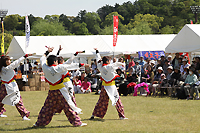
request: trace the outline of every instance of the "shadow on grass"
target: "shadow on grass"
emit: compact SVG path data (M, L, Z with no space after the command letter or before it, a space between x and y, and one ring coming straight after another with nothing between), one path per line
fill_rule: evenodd
M68 125L64 125L66 126L57 126L43 127L29 127L25 128L11 129L2 129L0 128L1 131L24 131L28 130L41 129L48 129L61 128L71 127L75 128L75 127L71 125L72 126Z

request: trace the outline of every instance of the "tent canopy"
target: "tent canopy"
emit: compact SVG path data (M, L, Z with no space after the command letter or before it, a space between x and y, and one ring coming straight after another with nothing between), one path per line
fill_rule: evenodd
M165 51L166 53L187 52L200 52L200 43L199 45L200 39L200 24L186 24L177 35L169 44L166 48Z
M54 47L54 50L52 54L56 54L60 44L63 48L63 49L60 54L62 56L65 58L69 57L77 51L81 51L84 50L87 52L84 54L79 54L79 57L94 57L95 53L94 49L92 48L98 48L102 55L112 55L114 50L114 55L121 54L131 54L135 53L139 51L164 51L166 46L168 45L175 36L174 34L169 34L171 35L120 35L118 36L118 40L115 48L113 48L113 36L111 35L92 35L86 36L82 35L78 36L32 36L30 37L29 46L26 51L28 51L26 53L36 53L36 55L32 58L38 58L42 56L47 49L44 47L47 46ZM25 36L14 36L8 49L9 54L7 54L15 59L16 59L24 55L25 54Z

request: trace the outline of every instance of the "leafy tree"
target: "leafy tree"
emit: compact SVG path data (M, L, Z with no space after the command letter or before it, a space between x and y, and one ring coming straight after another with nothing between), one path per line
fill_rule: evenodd
M5 52L6 52L13 38L14 37L10 34L4 33L4 48ZM2 38L2 34L1 32L0 37L1 38ZM1 44L2 40L2 39L0 39L0 44ZM1 46L0 48L1 50ZM1 54L2 54L2 53L1 52Z
M111 6L106 4L106 5L98 9L97 12L98 13L100 18L102 21L103 23L107 15L115 11L114 7Z
M72 26L72 33L76 34L77 35L88 35L89 33L88 29L87 28L87 24L83 22L84 23L74 22Z
M59 22L59 15L46 15L44 19L48 21L49 22Z
M5 30L11 30L16 29L19 25L20 24L19 19L21 16L17 14L13 15L10 15L6 16L4 20L4 24Z
M63 23L59 23L55 21L56 22L49 22L45 20L38 20L40 21L36 21L33 25L31 31L31 35L47 36L52 35L67 35L69 34L68 31L66 31L63 25L61 24Z
M70 21L66 15L62 14L61 14L59 18L59 22L63 23L64 27L66 27L67 30L71 30L70 29L72 25L72 22Z
M128 24L129 28L135 27L139 24L142 23L147 22L149 26L152 30L154 33L158 33L159 31L159 27L161 26L161 22L162 22L164 18L163 17L159 17L156 15L144 14L146 15L138 14L137 14L134 16L134 20L133 20Z
M161 29L160 28L160 33L163 34L173 34L173 27L175 26L170 26L168 25L166 26Z
M99 25L101 21L101 20L98 14L94 12L90 12L86 13L83 17L85 21L83 21L87 24L87 28L91 34L98 34L100 31L101 30Z
M127 34L132 35L139 35L148 34L152 34L153 33L152 30L149 25L148 22L143 22L145 21L141 22L138 24L132 29L127 31Z
M120 20L124 20L124 17L117 13L118 12L113 12L109 14L106 16L106 17L104 22L102 23L103 27L107 26L107 27L111 25L113 25L113 15L118 16L119 20L119 26L121 22Z

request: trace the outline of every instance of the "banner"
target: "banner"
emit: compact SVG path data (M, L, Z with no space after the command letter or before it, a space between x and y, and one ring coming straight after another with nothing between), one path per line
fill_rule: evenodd
M30 35L30 24L29 23L28 16L26 16L25 21L25 26L26 40L26 47L25 45L26 49L29 45Z
M1 49L1 54L4 55L4 28L3 21L1 22L2 26L2 36Z
M115 47L117 42L118 34L118 16L113 16L113 46Z
M148 58L152 59L150 60L159 59L163 54L165 57L164 51L140 51L138 52L139 58L142 56L144 57L144 60Z

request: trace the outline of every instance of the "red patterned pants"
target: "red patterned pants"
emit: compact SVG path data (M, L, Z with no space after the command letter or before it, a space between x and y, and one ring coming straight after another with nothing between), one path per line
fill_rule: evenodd
M78 116L76 112L74 112L68 104L67 102L60 91L61 90L49 90L48 95L45 101L44 105L41 110L39 114L38 119L36 123L37 126L44 126L49 124L52 119L53 116L56 110L56 108L63 110L70 123L75 126L78 126L82 124L80 117Z
M24 116L28 117L30 114L30 112L24 107L23 102L21 97L20 95L20 99L19 103L15 105L15 106L23 119ZM6 112L5 108L3 107L4 105L2 102L2 101L7 94L6 89L4 84L1 85L0 94L0 115L4 113L5 112Z
M104 90L104 86L102 86L100 96L98 101L95 107L92 115L96 116L97 117L103 118L105 115L107 111L108 107L109 98L105 89ZM120 96L115 106L117 110L119 117L121 117L125 118L124 112L124 108L121 101Z

